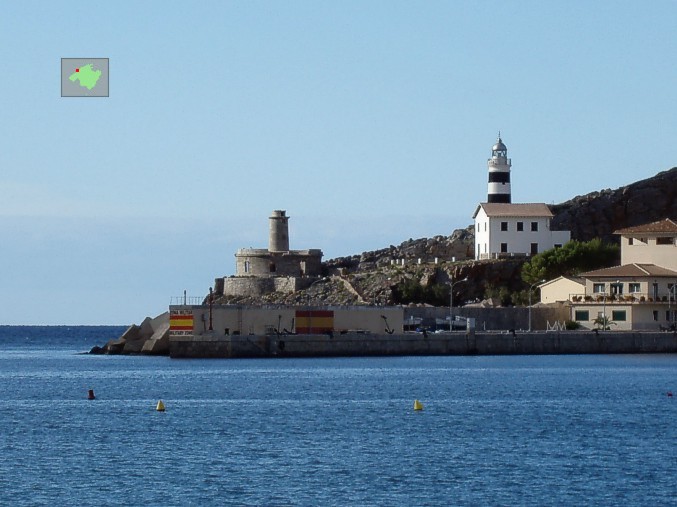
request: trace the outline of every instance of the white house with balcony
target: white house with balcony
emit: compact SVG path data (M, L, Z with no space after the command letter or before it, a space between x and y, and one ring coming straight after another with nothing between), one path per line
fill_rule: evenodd
M473 216L475 224L475 260L513 256L525 256L534 255L553 248L560 247L570 240L570 231L552 231L550 226L553 215L548 206L543 203L527 203L523 204L501 203L480 203Z
M601 317L613 322L611 328L615 330L653 330L674 328L677 321L677 224L670 218L653 223L622 229L615 232L621 236L621 265L580 274L584 281L583 290L579 293L571 292L573 286L561 277L540 285L545 291L541 297L545 294L551 299L571 302L571 318L586 328L596 328L595 320Z

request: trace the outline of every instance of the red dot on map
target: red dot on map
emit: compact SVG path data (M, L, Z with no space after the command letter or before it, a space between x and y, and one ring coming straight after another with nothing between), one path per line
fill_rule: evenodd
M79 68L77 68L76 67L75 72L79 72Z

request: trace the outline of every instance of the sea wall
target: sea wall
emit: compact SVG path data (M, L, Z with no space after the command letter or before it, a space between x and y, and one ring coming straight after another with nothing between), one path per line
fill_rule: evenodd
M656 353L677 353L677 334L665 332L621 332L561 331L556 332L508 333L456 333L424 334L412 333L385 335L360 334L356 333L333 335L245 335L227 336L212 334L196 336L174 336L170 338L170 356L174 358L248 358L281 357L379 356L396 355L486 355L573 354Z

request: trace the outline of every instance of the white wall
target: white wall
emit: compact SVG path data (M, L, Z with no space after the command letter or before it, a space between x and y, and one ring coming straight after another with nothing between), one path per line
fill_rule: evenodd
M550 217L488 217L481 207L475 218L475 259L489 258L501 253L501 243L507 243L507 254L526 255L531 255L531 243L538 243L538 253L553 248L556 244L563 245L570 240L570 231L550 231ZM508 231L501 231L501 222L508 222ZM538 231L531 231L531 222L538 223ZM522 223L523 231L517 231L518 222Z
M633 245L628 244L630 237L621 236L621 264L644 263L654 264L669 269L677 271L677 239L672 237L673 241L672 245L656 245L656 237L644 237L648 241L644 244L637 238L633 238Z

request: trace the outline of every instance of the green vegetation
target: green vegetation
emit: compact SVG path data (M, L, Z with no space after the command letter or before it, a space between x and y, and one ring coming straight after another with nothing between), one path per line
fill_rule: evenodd
M603 243L599 238L587 242L571 241L560 248L551 249L536 255L529 261L525 263L522 269L522 278L524 282L530 285L544 279L549 280L565 275L575 275L579 273L616 264L619 262L620 250L617 245Z
M567 320L565 323L565 329L568 330L576 330L582 328L581 324L575 321Z
M450 300L449 287L447 284L435 283L429 283L425 286L420 283L418 278L409 278L397 284L393 290L393 299L395 304L423 303L438 306L448 306Z
M501 306L508 306L513 303L512 298L512 294L507 287L503 286L496 287L492 285L488 284L485 289L485 293L484 295L485 299L499 299Z
M608 316L604 315L605 316L598 316L593 322L597 328L597 329L610 330L610 326L613 325L617 325L617 323L611 320Z

